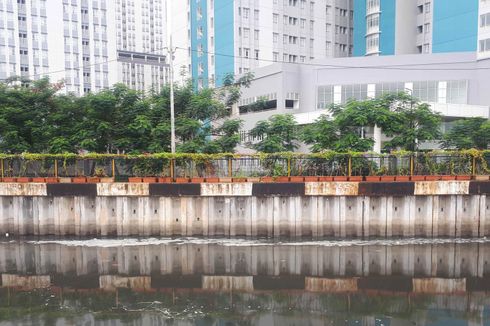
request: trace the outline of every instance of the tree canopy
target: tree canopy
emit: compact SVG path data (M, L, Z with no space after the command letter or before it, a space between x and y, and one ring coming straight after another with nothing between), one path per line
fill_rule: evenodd
M104 153L128 153L165 152L170 150L170 95L169 86L147 95L118 83L109 89L79 97L71 95L58 94L59 86L51 84L47 78L36 81L26 82L22 85L10 84L0 84L0 151L6 153L36 152L43 153L77 152L81 150ZM210 153L231 151L239 142L238 132L241 126L241 120L229 118L230 110L229 106L239 99L240 93L235 90L240 86L249 82L250 77L236 81L220 89L204 89L196 92L190 84L175 87L175 107L177 146L177 151L193 153L199 152Z
M460 149L468 149L472 148L481 149L487 149L490 145L490 121L484 118L470 118L466 119L457 120L449 131L444 136L442 143L443 148L449 149L453 148Z

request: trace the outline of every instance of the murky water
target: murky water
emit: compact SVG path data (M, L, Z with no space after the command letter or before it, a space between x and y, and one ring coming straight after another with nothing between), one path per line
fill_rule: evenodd
M440 239L428 240L285 242L281 243L241 240L163 239L126 240L22 241L0 242L0 325L302 325L490 325L490 247L490 242L484 239L477 241Z

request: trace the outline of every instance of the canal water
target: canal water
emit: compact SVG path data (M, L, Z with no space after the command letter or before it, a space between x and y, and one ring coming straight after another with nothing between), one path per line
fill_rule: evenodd
M349 241L280 242L216 239L134 239L104 240L96 239L59 241L54 240L25 239L0 242L0 325L260 325L490 325L490 264L490 242L486 240L432 239Z

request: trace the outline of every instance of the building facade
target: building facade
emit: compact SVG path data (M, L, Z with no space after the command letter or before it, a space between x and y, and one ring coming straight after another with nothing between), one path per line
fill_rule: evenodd
M0 80L16 75L35 80L47 75L54 81L64 81L66 91L81 94L106 88L118 82L124 83L130 87L139 90L147 90L153 87L159 87L168 82L168 67L165 54L166 49L165 0L29 0L0 0Z
M344 57L352 55L353 29L353 21L352 0L271 0L267 1L249 0L192 0L174 3L174 17L182 17L186 11L189 28L187 38L182 32L182 26L175 27L180 38L175 42L179 46L177 60L183 63L175 69L180 72L182 68L186 69L198 87L219 86L224 76L230 73L241 74L256 68L279 62L303 63L317 58L332 57Z
M242 89L242 95L239 105L240 117L244 122L242 137L243 143L254 140L248 138L248 133L258 121L267 119L274 114L293 114L299 124L309 124L323 114L329 113L326 109L332 104L343 104L352 99L363 100L376 97L386 93L407 92L424 102L431 104L432 108L444 116L444 127L448 127L453 120L465 117L490 117L490 94L487 90L490 83L490 60L477 60L476 53L462 52L441 54L362 57L314 60L308 65L278 63L255 70L255 78L250 87ZM378 151L386 139L377 138ZM367 130L369 136L374 136L374 130Z
M481 0L376 0L354 0L354 56L383 55L389 55L456 52L475 52L477 47L479 2L489 2ZM479 7L486 7L482 3Z
M479 18L478 41L478 58L483 59L490 58L490 0L480 0L479 7Z

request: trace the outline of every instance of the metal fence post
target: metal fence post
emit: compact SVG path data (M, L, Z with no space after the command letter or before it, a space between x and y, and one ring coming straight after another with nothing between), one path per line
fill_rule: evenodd
M1 159L0 162L1 178L4 178L4 159Z
M175 164L174 159L170 159L170 176L172 180L175 178Z
M410 155L410 175L413 176L414 174L414 156L412 155Z
M348 175L349 177L352 176L352 157L353 156L349 155L348 160Z
M232 172L233 174L232 169L233 165L232 158L228 158L228 177L232 177Z
M473 176L476 175L476 158L477 157L473 156L472 161L472 174Z
M116 170L115 167L115 161L114 157L111 161L111 167L112 177L115 178L116 171L114 170Z
M55 159L54 164L54 172L56 179L58 176L58 160Z
M290 177L291 175L291 158L288 158L287 161L287 176Z

